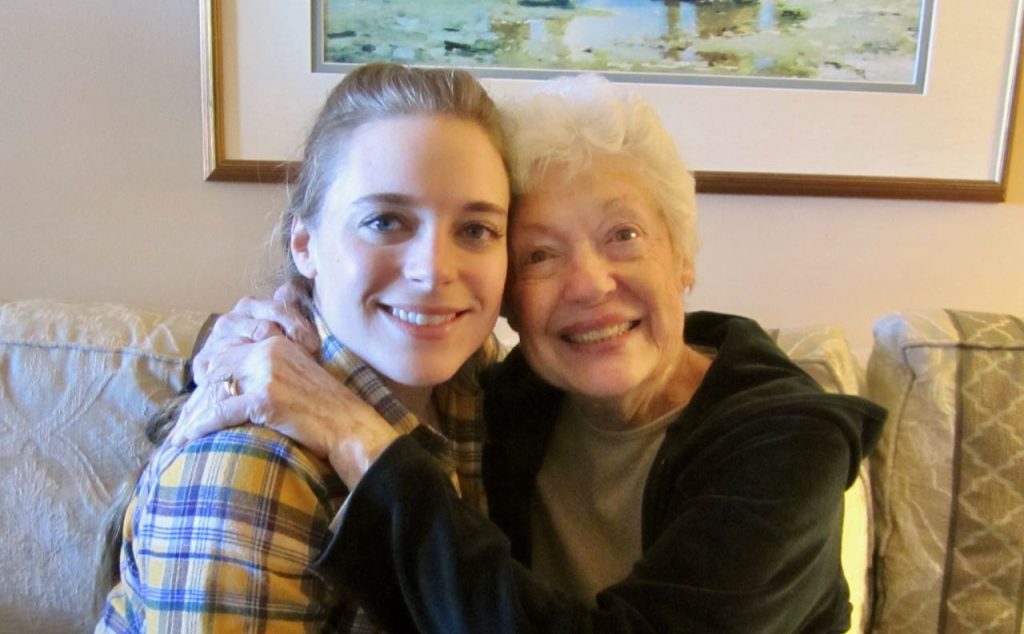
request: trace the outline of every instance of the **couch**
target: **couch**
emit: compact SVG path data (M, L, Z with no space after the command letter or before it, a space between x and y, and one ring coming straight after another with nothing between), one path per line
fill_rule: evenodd
M843 561L853 594L855 632L1021 632L1024 595L1024 322L1011 316L939 310L895 312L876 321L874 347L864 369L852 355L841 330L827 326L791 327L770 330L782 348L829 391L862 394L885 405L891 412L879 448L863 466L858 483L847 493ZM33 301L0 302L0 535L0 632L83 632L92 630L91 598L98 527L117 487L136 473L149 449L141 424L164 400L181 389L196 337L209 315L190 311L149 311L127 306Z

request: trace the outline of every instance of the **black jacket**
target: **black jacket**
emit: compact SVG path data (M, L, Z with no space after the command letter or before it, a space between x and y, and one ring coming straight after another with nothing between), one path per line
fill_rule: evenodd
M668 433L648 477L642 511L642 556L628 577L601 592L593 609L530 576L530 507L534 482L563 395L533 375L518 350L485 377L485 410L490 439L483 456L492 523L461 502L431 458L410 439L397 440L376 462L352 495L346 518L320 565L391 631L487 632L842 632L849 626L848 593L840 563L843 492L856 477L860 460L877 442L885 411L864 399L826 394L779 351L756 323L742 318L696 312L686 318L686 342L718 350L704 381Z

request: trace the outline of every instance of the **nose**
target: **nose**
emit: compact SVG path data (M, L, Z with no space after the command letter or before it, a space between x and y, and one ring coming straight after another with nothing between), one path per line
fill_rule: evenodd
M423 228L409 244L405 259L403 272L406 278L416 283L432 288L451 282L456 277L457 263L457 250L452 237L434 228Z
M609 262L591 248L584 247L578 250L571 258L562 292L563 298L572 301L585 304L598 302L615 288L616 284Z

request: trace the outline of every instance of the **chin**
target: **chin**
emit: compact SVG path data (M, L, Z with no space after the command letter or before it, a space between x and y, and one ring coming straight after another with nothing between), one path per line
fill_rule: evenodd
M396 368L394 372L383 373L396 383L412 387L433 387L444 383L452 378L459 368L411 368L407 366L402 368Z
M584 398L605 399L621 396L635 389L640 383L635 377L618 374L612 374L604 373L598 376L582 376L578 374L572 375L563 375L558 381L548 381L565 391Z
M576 383L568 386L567 391L575 396L588 399L602 400L620 398L628 389L624 390L622 384L611 385L601 384L580 384Z

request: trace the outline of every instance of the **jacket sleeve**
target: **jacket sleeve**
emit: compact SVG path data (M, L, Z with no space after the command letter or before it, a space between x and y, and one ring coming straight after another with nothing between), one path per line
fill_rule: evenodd
M510 553L510 544L499 528L462 502L428 455L407 439L397 440L371 468L350 498L348 514L317 567L337 580L391 631L457 632L751 632L840 631L848 605L838 557L842 496L848 467L847 444L840 434L796 430L788 434L748 435L742 444L729 447L715 461L726 461L716 473L701 469L667 481L664 529L645 547L645 554L628 577L598 594L596 607L584 604L534 578ZM792 457L799 465L777 464L779 454ZM775 462L776 472L766 471L764 460Z

